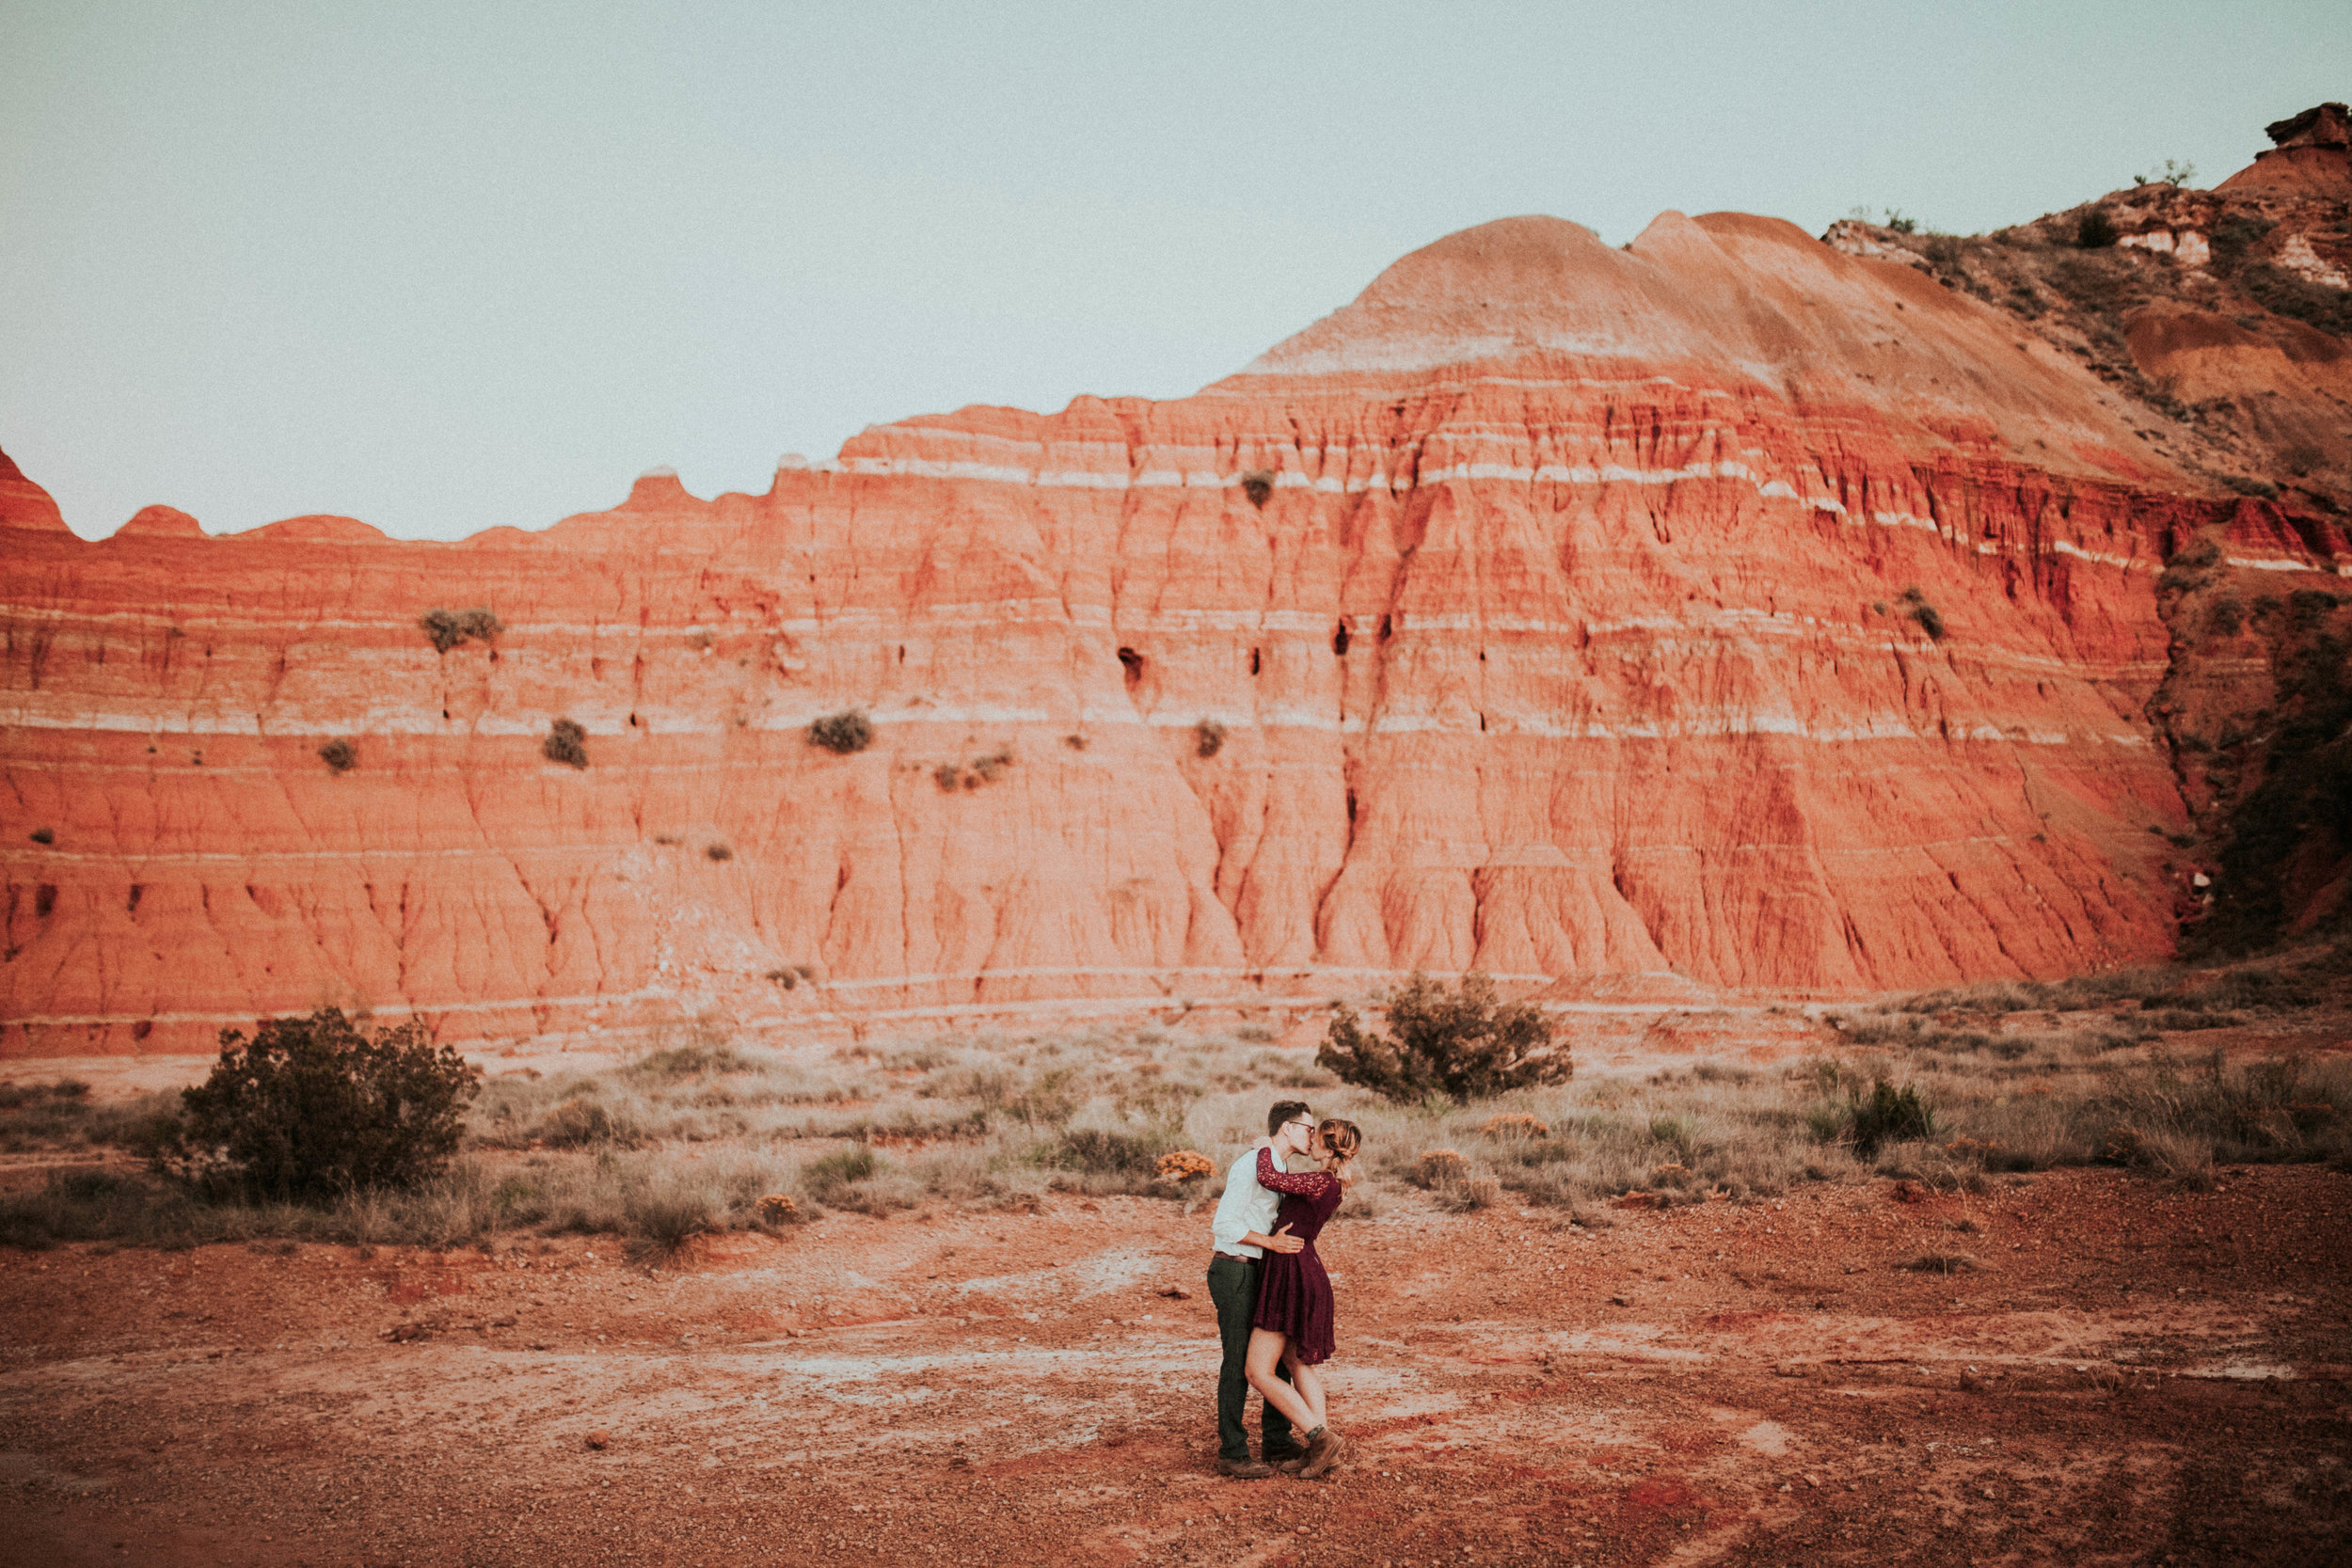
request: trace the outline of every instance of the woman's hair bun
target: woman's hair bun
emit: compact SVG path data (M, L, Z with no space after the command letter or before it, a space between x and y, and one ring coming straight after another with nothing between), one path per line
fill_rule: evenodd
M1334 1117L1324 1119L1317 1128L1318 1134L1326 1146L1343 1159L1353 1158L1361 1145L1361 1132L1353 1122Z

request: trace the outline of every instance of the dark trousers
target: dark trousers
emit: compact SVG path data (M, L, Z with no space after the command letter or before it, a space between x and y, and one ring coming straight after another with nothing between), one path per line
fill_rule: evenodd
M1208 1289L1216 1314L1222 1349L1217 1398L1220 1455L1232 1462L1246 1463L1250 1457L1244 1419L1248 1390L1246 1364L1259 1287L1260 1265L1220 1255L1214 1258L1207 1275ZM1272 1455L1298 1446L1290 1421L1268 1401L1262 1408L1262 1449Z

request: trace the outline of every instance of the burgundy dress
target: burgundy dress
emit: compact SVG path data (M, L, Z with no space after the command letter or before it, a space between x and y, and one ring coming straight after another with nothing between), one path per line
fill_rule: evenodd
M1284 1195L1273 1227L1278 1232L1283 1225L1308 1244L1295 1254L1266 1252L1261 1268L1254 1326L1286 1335L1298 1362L1311 1366L1324 1361L1334 1352L1334 1298L1327 1275L1314 1246L1315 1238L1342 1202L1343 1184L1323 1170L1295 1176L1278 1169L1271 1149L1260 1150L1255 1176L1263 1187Z

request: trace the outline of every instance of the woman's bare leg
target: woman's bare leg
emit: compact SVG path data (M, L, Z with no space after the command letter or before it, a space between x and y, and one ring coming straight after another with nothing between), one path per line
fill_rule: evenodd
M1325 1386L1317 1368L1301 1363L1296 1359L1295 1349L1286 1343L1281 1364L1291 1382L1311 1413L1312 1418L1310 1428L1327 1424L1327 1404Z
M1246 1371L1249 1382L1266 1401L1296 1426L1302 1437L1321 1422L1299 1393L1276 1373L1288 1346L1287 1337L1265 1328L1253 1329L1246 1358Z

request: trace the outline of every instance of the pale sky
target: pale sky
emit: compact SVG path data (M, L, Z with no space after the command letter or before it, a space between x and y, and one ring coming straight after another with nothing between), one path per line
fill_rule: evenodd
M0 443L91 538L160 500L226 532L311 511L354 515L396 534L447 538L616 504L642 469L673 465L694 494L764 490L781 452L825 457L866 424L982 402L1057 410L1076 394L1184 396L1347 301L1395 257L1459 228L1518 213L1567 216L1621 244L1662 209L1775 214L1817 232L1859 202L1967 233L2076 204L2172 157L2212 183L2251 160L2265 122L2352 91L2352 24L2333 3L1307 5L572 4L123 5L99 0L0 0Z

